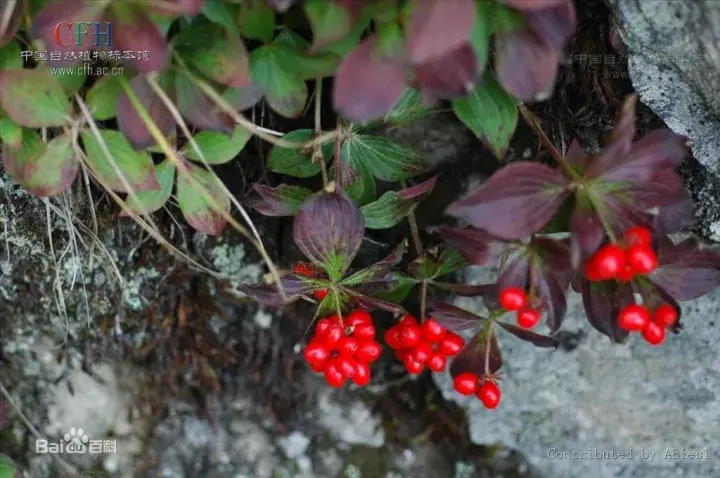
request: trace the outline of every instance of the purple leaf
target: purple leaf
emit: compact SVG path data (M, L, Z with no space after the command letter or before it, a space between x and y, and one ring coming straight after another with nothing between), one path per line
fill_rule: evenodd
M497 284L481 284L477 285L467 284L458 284L433 281L431 284L444 290L446 290L458 296L467 297L472 297L481 296L487 308L491 310L497 310L501 309L498 300L498 289Z
M464 198L454 202L447 208L446 213L466 220L476 228L483 229L492 235L503 239L512 240L522 239L540 230L551 220L567 194L568 179L558 171L545 165L523 161L509 164L498 171L479 187Z
M149 11L158 15L166 16L170 15L181 14L192 17L200 13L205 3L205 0L166 0L160 4L149 3L146 7Z
M624 100L606 147L600 154L592 159L587 172L586 177L598 177L610 167L615 162L626 157L631 149L636 130L635 124L636 120L636 112L637 94L632 94L627 96Z
M582 279L580 287L585 311L588 321L594 328L608 337L615 343L621 343L625 342L629 334L617 326L617 316L623 308L634 303L632 287L628 284L620 284L614 281L592 282Z
M352 293L351 292L352 297L361 307L369 310L378 309L393 313L394 316L398 317L407 314L407 311L400 305L373 297Z
M268 216L294 216L304 201L312 195L312 191L304 187L281 184L275 188L257 183L252 185L259 197L250 201L248 204L262 214Z
M431 193L435 186L437 181L438 175L436 175L414 186L398 191L398 195L401 199L411 201L416 201L418 202L424 200Z
M0 19L5 19L7 15L9 15L5 29L0 32L0 47L2 47L11 41L18 29L23 16L25 3L21 2L17 2L14 6L12 13L8 12L9 3L3 1L0 5ZM0 415L2 411L2 407L0 405ZM3 20L0 20L1 24Z
M678 166L686 156L688 152L685 143L686 139L682 136L678 135L667 129L654 131L633 144L627 155L616 155L614 147L602 152L591 169L601 180L610 181L643 182L651 179L658 169Z
M293 4L297 2L297 0L266 0L266 2L278 12L283 13L289 9Z
M523 341L529 342L541 348L557 348L559 345L559 341L551 337L542 335L505 322L497 322L501 327Z
M139 75L130 80L130 87L150 116L164 135L171 136L176 125L174 118L163 102L155 93L143 75ZM130 101L127 94L123 91L118 102L117 115L118 127L136 149L144 149L155 144L155 140ZM170 79L166 75L160 84L167 93L168 91L167 84Z
M573 139L565 155L565 159L570 165L575 166L581 171L585 171L589 164L590 156L587 154L585 152L577 139Z
M571 0L564 0L556 5L552 5L548 8L530 12L526 12L523 16L530 28L535 32L537 36L550 45L558 52L562 51L575 28L577 20L575 10Z
M238 288L257 302L269 307L281 307L297 300L302 296L311 294L317 287L309 283L296 274L290 274L280 278L287 300L283 299L275 284L245 285L240 285Z
M412 12L409 26L407 30L407 41L409 58L412 63L419 64L439 58L468 43L469 37L474 24L476 13L475 0L455 0L451 2L444 0L412 0L411 5Z
M668 234L689 226L693 224L695 219L694 214L695 207L693 201L689 196L685 195L685 197L676 203L660 208L656 221L656 229L662 234Z
M671 167L663 167L656 170L650 178L646 181L629 184L628 191L631 197L632 204L639 209L646 210L655 207L669 206L682 201L688 197L682 180Z
M143 51L149 51L148 59L139 55L132 59L125 61L142 74L162 69L168 61L169 53L167 42L158 27L141 8L135 5L113 2L108 13L108 20L112 22L113 30L113 47L118 50Z
M455 97L467 95L474 87L477 77L477 57L470 44L464 44L442 56L414 65L414 81L422 92L427 101L438 99L451 99Z
M551 92L556 78L558 59L558 54L551 46L541 41L529 30L522 29L499 33L496 37L496 54L495 67L497 79L510 94L525 101L532 101Z
M317 195L305 202L296 215L293 228L294 239L296 244L307 258L316 265L328 271L331 277L335 276L341 277L356 255L359 249L364 236L365 224L361 211L342 189L336 189L336 183L332 183Z
M546 322L552 335L559 330L566 314L567 306L565 291L566 288L560 282L557 275L551 270L545 269L537 272L535 280L538 294L543 300L543 306L547 313L547 317Z
M92 50L96 32L92 30L81 36L80 45L76 45L75 33L72 28L83 22L96 22L101 20L108 4L103 2L77 0L72 2L52 2L47 4L34 16L31 31L31 37L43 39L48 58L55 56L60 52L60 60L49 60L48 64L53 67L73 65L82 59L82 55L78 55L79 52ZM104 43L108 38L99 34L104 31L100 28L98 36L99 43ZM105 25L104 28L111 28L111 39L115 37L115 25L109 26ZM60 39L59 44L56 38Z
M665 241L658 250L659 267L649 276L650 280L677 301L687 301L695 299L704 295L716 288L720 283L720 256L717 252L708 250L701 250L693 247L694 241L685 241L677 245L671 244Z
M534 11L546 9L560 5L564 3L570 3L571 0L503 0L501 3L511 8L523 11Z
M524 252L506 263L501 271L497 281L498 290L503 290L512 287L517 287L525 289L529 286L530 264L529 256L527 251L522 251Z
M376 281L383 278L401 261L408 249L408 242L406 238L387 256L378 262L353 274L342 281L342 285L355 285L372 281Z
M224 112L220 111L202 91L194 84L190 78L185 75L179 75L175 77L175 86L178 108L185 119L198 129L220 131L230 134L234 131L235 126L235 121L228 115Z
M447 329L453 332L458 332L477 328L487 323L488 319L478 316L467 310L437 300L431 297L428 301L429 316L431 316L440 324Z
M486 373L493 374L499 371L502 365L502 358L495 334L491 328L487 327L480 332L473 336L463 350L453 361L450 367L450 374L454 377L464 372L468 372L473 373L479 376L484 376Z
M499 241L483 230L470 227L462 229L443 227L439 229L439 233L445 240L449 244L459 251L462 257L471 264L481 266L486 264L498 258L507 249L507 244Z
M572 262L575 267L582 263L599 248L605 237L606 233L600 220L592 206L581 201L577 201L571 220L570 228L571 234L571 254Z
M359 122L364 122L380 118L389 112L401 96L405 88L406 82L405 68L401 63L383 55L376 49L376 37L370 37L363 40L343 61L336 72L333 96L333 104L338 113L350 121Z

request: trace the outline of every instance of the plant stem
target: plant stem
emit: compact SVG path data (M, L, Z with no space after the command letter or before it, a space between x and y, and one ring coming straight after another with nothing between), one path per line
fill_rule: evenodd
M581 178L579 174L569 165L563 155L556 149L543 130L534 114L523 105L519 105L520 112L526 122L536 134L541 142L568 177L574 180L580 180Z
M418 255L422 255L423 251L422 243L420 237L416 219L414 212L412 210L408 216L408 220L410 225L411 230L411 234L413 241L414 246ZM404 179L400 181L402 189L407 189L408 187L406 180Z
M322 78L315 79L316 86L315 91L315 103L314 101L315 113L314 117L315 123L315 133L316 137L322 133L321 120L322 86ZM314 148L313 157L316 161L318 158L321 166L322 180L325 187L328 183L328 176L326 166L325 159L322 155L322 144L315 144Z
M428 285L427 280L423 280L421 284L420 306L421 318L420 316L421 322L424 321L427 305L427 291Z

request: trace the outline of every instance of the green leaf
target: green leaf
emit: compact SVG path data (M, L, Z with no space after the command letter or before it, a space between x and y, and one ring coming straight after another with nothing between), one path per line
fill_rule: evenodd
M267 167L275 173L284 174L299 178L306 178L314 176L320 173L322 167L319 162L312 162L312 148L302 149L284 148L280 146L274 146L270 153L267 162ZM282 137L286 140L299 143L306 143L312 140L315 136L314 131L309 129L301 129L288 133ZM322 146L323 159L326 161L332 157L332 150L333 146L332 141L329 141Z
M300 40L305 41L293 32L289 32L284 40L279 37L270 45L274 54L279 57L278 61L290 72L295 74L303 79L311 79L330 76L334 74L342 59L339 55L330 52L311 54L307 52L307 47L303 47L299 46Z
M231 136L221 132L209 131L203 131L197 134L193 137L199 148L202 152L208 164L222 164L230 161L236 157L244 147L252 135L243 126L237 126ZM183 152L187 158L195 161L202 162L202 160L189 142L183 148Z
M337 290L330 288L327 294L317 307L313 320L328 316L338 312L338 303L341 309L348 302L349 298L348 294L341 290Z
M7 69L0 72L0 103L10 117L20 125L34 128L64 126L71 121L71 107L67 96L60 85L47 70L13 69Z
M11 459L3 455L0 455L0 478L15 478L17 471L15 466Z
M47 144L43 143L38 134L32 130L26 129L22 134L22 147L17 150L6 149L3 153L3 159L7 172L25 189L31 194L44 197L58 195L68 189L77 175L79 164L73 148L73 141L71 135L62 135L50 140Z
M413 150L379 136L358 134L354 134L344 141L340 151L341 159L349 164L358 174L358 180L348 187L348 194L362 205L375 200L375 178L389 182L399 181L427 171L428 167L424 160L420 157Z
M90 89L87 94L87 103L93 118L100 121L107 120L116 116L118 100L123 92L120 81L120 76L105 76L99 79Z
M336 43L342 39L352 31L352 19L351 14L348 8L341 4L324 0L306 0L304 7L305 12L310 22L313 33L313 50L320 50Z
M289 118L296 118L302 113L308 97L307 85L299 76L290 71L281 54L278 54L278 47L274 45L266 45L255 49L250 55L250 68L252 84L263 92L268 103L273 110L280 115Z
M450 247L445 247L438 262L438 268L433 278L436 278L464 268L470 265L470 263L464 259L457 249Z
M253 187L260 197L249 201L249 205L254 208L259 212L267 216L294 216L300 207L314 192L309 189L298 186L282 184L274 188L260 184L254 184Z
M229 32L236 36L240 36L240 32L234 18L237 18L238 14L234 5L216 1L205 1L201 12L213 22L222 26Z
M186 172L179 174L177 186L177 198L179 206L187 222L195 229L203 234L217 235L222 231L227 222L221 211L230 212L230 200L212 173L188 162ZM215 204L205 199L205 195L200 193L188 176L192 177L214 200Z
M362 207L361 210L365 219L366 228L373 229L386 229L394 226L413 211L419 203L429 195L433 189L436 181L436 176L429 180L411 188L406 189L399 192L393 191L389 191L384 194L376 201Z
M273 39L275 28L275 13L269 5L264 0L246 0L241 4L239 16L239 28L242 35L248 38L265 42L269 42Z
M526 24L522 14L518 11L499 4L493 4L492 6L488 6L487 14L492 20L488 23L491 27L491 34L504 33L524 28Z
M0 120L0 140L11 148L16 150L22 147L23 135L22 127L16 123L9 117L2 117Z
M469 38L470 44L476 54L478 69L480 75L485 69L489 54L491 30L490 22L492 17L492 14L495 9L495 4L491 2L478 2L476 12L475 22Z
M112 191L123 192L128 192L116 171L116 167L135 191L143 191L158 190L160 186L154 173L154 165L149 153L135 151L121 132L112 130L100 130L99 135L106 145L113 159L114 165L109 161L102 148L99 140L90 129L81 134L87 155L87 160L97 174Z
M173 163L168 158L155 167L155 175L160 185L159 189L151 191L139 191L136 193L138 202L132 196L128 196L126 203L129 209L137 214L142 214L143 210L148 213L154 212L162 208L167 202L171 195L175 179L175 175L176 169ZM119 214L122 216L129 216L129 213L124 210Z
M419 91L411 87L406 87L401 97L393 107L389 113L384 117L383 122L391 124L401 124L410 122L425 116L428 110L422 105Z
M400 305L407 297L417 283L414 279L404 276L400 276L396 278L397 281L391 289L386 291L379 291L373 294L373 297Z
M323 49L324 52L331 53L343 57L350 53L359 43L363 34L370 24L372 17L369 15L364 15L361 19L357 20L351 31L343 39L328 47Z
M452 100L453 109L457 117L484 142L500 161L504 157L516 127L518 119L518 110L516 102L500 85L489 71L485 76L484 81L480 84L466 97L457 98Z
M192 49L189 58L201 72L224 86L236 88L246 88L250 86L250 80L248 58L248 54L244 44L240 38L219 27L212 29L209 33L212 39L208 47Z
M70 96L80 91L86 80L87 76L81 64L76 66L60 69L54 74L51 69L51 75L55 78L62 88L66 95Z
M307 52L310 47L309 43L302 37L286 26L283 26L273 42L276 45L283 44L291 46L302 52Z
M20 69L23 67L22 50L19 44L16 40L13 40L0 48L0 71L8 69Z

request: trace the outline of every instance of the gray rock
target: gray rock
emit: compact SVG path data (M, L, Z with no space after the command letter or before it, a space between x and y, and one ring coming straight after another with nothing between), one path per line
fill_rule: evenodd
M714 349L720 338L720 323L713 323L720 309L720 290L683 306L685 330L679 335L670 336L662 347L651 347L638 337L632 337L627 345L615 345L585 322L580 296L571 292L567 319L563 329L579 340L572 346L553 351L540 349L507 334L500 333L499 342L504 359L502 384L503 398L500 408L490 412L474 397L462 397L453 391L449 374L437 375L436 380L446 398L457 402L468 409L471 439L477 444L499 444L520 450L533 466L549 477L633 477L640 478L701 477L720 476L720 363ZM495 278L490 269L470 268L467 280L482 284ZM477 312L484 308L478 299L457 299L457 305ZM690 459L679 454L683 452L702 452L703 459ZM632 460L611 455L631 451ZM586 454L573 458L573 452Z
M647 105L676 132L691 137L694 156L706 167L716 174L720 174L720 97L717 93L717 86L720 82L720 2L713 0L671 0L659 2L654 0L607 0L616 13L619 29L628 50L629 71L632 82L642 101Z

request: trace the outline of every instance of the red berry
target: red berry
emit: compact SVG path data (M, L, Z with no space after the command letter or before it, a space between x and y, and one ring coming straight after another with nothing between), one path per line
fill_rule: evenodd
M297 274L303 276L310 277L312 274L310 267L307 265L302 263L298 263L293 266L292 270Z
M401 325L416 325L418 324L417 319L413 316L409 314L408 314L401 319L399 323Z
M382 348L380 344L375 341L366 341L364 342L360 342L357 352L355 354L356 360L363 362L371 363L377 360L380 356L382 352Z
M444 370L446 366L447 362L445 355L438 353L434 353L426 363L427 367L434 372L440 372Z
M345 321L345 325L350 326L356 326L362 323L372 324L372 318L370 314L367 310L362 309L358 309L353 311L346 317Z
M630 264L626 263L623 268L620 272L617 277L618 280L625 283L629 282L633 280L636 274Z
M433 354L433 350L432 345L428 342L422 342L419 343L416 347L412 349L411 354L412 358L416 361L422 363L426 363Z
M464 348L465 342L463 338L457 334L452 332L447 332L444 338L440 342L439 351L445 355L450 356L455 356Z
M328 318L323 318L318 320L315 331L316 337L323 337L332 323L332 321Z
M310 363L309 365L312 371L318 373L324 372L325 369L327 365L327 363L321 364L314 364Z
M408 348L412 348L419 344L422 338L422 332L421 328L417 325L413 324L406 324L401 327L400 332L400 338L402 346Z
M666 329L660 324L653 321L649 321L642 330L642 335L646 342L652 345L658 345L662 343L665 339L666 335Z
M403 362L404 362L410 358L412 358L411 355L411 351L408 349L399 349L395 351L395 355L397 359Z
M356 385L361 386L366 386L370 382L371 374L369 366L365 363L361 362L356 362L355 371L351 379Z
M541 316L540 312L534 309L529 308L525 308L517 312L517 324L522 328L527 329L531 329L539 323Z
M646 245L632 245L625 253L627 262L634 271L638 274L648 274L652 272L657 268L658 262L656 255L652 248Z
M484 404L486 408L491 409L495 409L498 405L500 401L501 397L501 392L499 388L495 382L486 380L482 384L478 389L476 393L476 397Z
M659 324L665 327L672 327L677 321L678 317L678 313L675 307L669 304L660 304L655 310L653 316L653 320Z
M359 342L355 337L344 336L340 341L338 345L338 349L340 353L345 355L352 356L359 350Z
M419 374L424 370L425 364L415 361L409 354L404 361L408 373L415 375Z
M643 245L650 246L652 243L652 234L650 230L644 227L639 226L635 226L628 229L625 234L624 238L624 242L629 246L634 245Z
M585 264L584 269L584 274L587 280L592 282L596 282L605 280L604 276L601 276L594 262L591 257Z
M650 311L644 305L634 304L630 304L618 313L618 327L628 332L635 332L644 328L650 320Z
M429 317L423 322L422 327L423 335L425 339L430 342L436 342L441 340L444 336L447 330L442 326L434 319Z
M385 341L388 346L394 349L402 348L401 336L400 331L400 326L394 326L387 330L384 336Z
M355 372L357 361L351 357L343 355L340 355L334 359L335 364L337 368L344 376L349 378L353 376Z
M328 293L328 289L321 289L313 292L313 296L317 299L321 301L326 297Z
M453 385L455 390L462 395L470 395L475 392L476 388L478 384L478 379L477 375L469 372L464 372L459 374L455 377L453 381Z
M352 333L353 337L354 337L361 341L366 341L374 339L376 332L375 327L371 324L365 323L361 323L355 327Z
M346 378L337 366L335 360L331 360L326 366L324 370L324 376L327 382L331 387L338 388L342 387L346 380Z
M650 322L650 312L646 307L638 304L631 304L621 310L618 316L618 326L622 329L629 332L641 330Z
M499 295L499 302L502 308L509 311L516 311L526 306L528 301L526 293L522 288L516 287L508 287L501 291Z
M592 271L592 275L599 277L605 280L614 278L622 271L625 261L625 255L623 249L614 244L608 244L597 251L594 256L590 259L591 263L590 267L596 269Z
M303 351L303 356L308 364L313 365L322 366L330 359L331 351L325 344L319 341L313 341L306 346Z
M329 348L333 349L338 346L341 340L345 336L344 329L340 325L336 324L331 324L328 328L326 332L323 337L324 342Z

